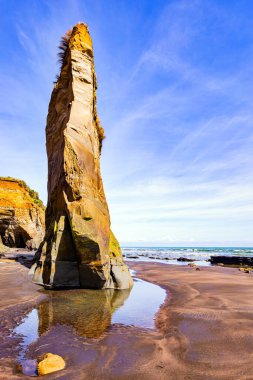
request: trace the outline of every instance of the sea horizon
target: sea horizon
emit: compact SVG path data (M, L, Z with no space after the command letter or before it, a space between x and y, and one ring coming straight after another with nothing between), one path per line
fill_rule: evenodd
M160 246L145 245L141 246L135 245L121 245L121 248L197 248L195 249L201 248L205 249L220 248L236 248L249 249L253 249L253 245L246 246L240 245L229 245L225 246L221 245L213 245L207 246L197 245L191 246L185 245L183 246L179 245L171 246L165 245L167 246L158 245Z
M178 264L182 258L186 261L207 262L211 259L211 256L237 256L241 257L245 256L249 257L253 257L253 247L236 247L238 246L224 247L215 246L203 247L198 246L192 247L187 246L163 247L151 247L146 246L140 247L125 247L121 246L123 255L127 259L139 259L147 261L152 260L162 261L170 263L174 263Z

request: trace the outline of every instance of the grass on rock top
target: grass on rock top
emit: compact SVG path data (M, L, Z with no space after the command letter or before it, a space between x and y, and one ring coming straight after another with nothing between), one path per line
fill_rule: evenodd
M36 204L44 209L45 207L42 201L41 201L37 192L29 187L26 183L25 181L11 177L7 176L9 177L0 177L0 181L5 181L14 182L18 183L20 187L24 188L29 194L35 204Z

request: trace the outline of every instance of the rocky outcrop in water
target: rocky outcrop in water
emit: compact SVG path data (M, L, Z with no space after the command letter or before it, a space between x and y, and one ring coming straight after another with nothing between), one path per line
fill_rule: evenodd
M46 211L46 232L44 241L37 254L34 276L34 282L49 287L117 288L122 289L131 287L132 281L128 268L124 263L119 245L114 235L110 229L110 218L100 172L100 156L104 134L97 114L96 103L96 91L97 85L94 67L93 44L86 24L78 23L63 39L61 47L61 58L62 64L61 71L52 93L47 119L46 138L48 161L48 203Z
M242 266L244 265L253 266L253 257L241 256L211 256L210 260L211 264L220 264L236 266Z
M24 181L7 177L0 177L0 249L2 252L1 245L6 251L6 246L11 247L27 248L31 249L38 248L43 239L45 228L44 222L45 218L45 212L43 204L39 199L37 193L29 188Z

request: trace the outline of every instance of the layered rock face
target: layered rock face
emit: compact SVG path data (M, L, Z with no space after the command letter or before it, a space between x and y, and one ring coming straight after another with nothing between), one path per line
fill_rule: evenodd
M43 239L45 230L45 212L43 204L39 199L37 193L32 190L26 185L24 181L7 177L0 177L0 247L3 243L5 245L3 246L34 249L38 248Z
M97 86L94 65L92 42L87 26L81 23L75 26L63 39L61 49L61 55L62 65L60 75L53 90L49 107L46 131L46 140L48 160L48 203L46 211L46 231L45 238L37 254L34 276L34 282L51 288L56 287L109 288L124 289L132 286L132 281L128 268L124 263L119 245L110 228L110 218L100 172L100 156L104 132L97 115L96 104L96 90Z

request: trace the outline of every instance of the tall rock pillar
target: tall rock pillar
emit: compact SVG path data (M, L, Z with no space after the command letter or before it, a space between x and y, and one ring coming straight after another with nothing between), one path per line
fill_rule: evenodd
M96 90L97 86L94 68L94 58L91 38L87 26L80 22L63 38L60 53L62 64L61 71L53 90L49 107L46 130L46 141L48 161L48 202L46 212L46 231L44 240L36 255L33 281L50 288L61 287L106 288L125 289L132 286L132 279L127 266L124 264L119 244L110 229L110 216L104 192L100 171L100 156L104 131L100 124L96 108Z

